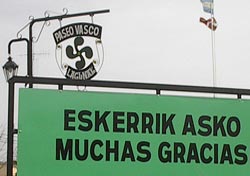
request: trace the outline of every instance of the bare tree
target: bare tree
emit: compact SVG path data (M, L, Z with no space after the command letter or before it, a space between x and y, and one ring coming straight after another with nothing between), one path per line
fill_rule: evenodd
M7 141L7 135L3 127L3 125L1 125L0 128L0 162L2 162L6 161L6 157Z

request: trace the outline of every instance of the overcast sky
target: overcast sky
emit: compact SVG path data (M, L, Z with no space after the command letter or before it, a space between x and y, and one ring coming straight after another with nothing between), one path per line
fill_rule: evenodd
M7 52L7 48L9 40L16 38L16 33L29 22L30 14L36 18L44 17L44 12L48 10L51 16L61 14L63 8L67 8L69 14L74 13L106 9L110 9L110 13L101 15L94 16L94 23L101 25L103 28L102 39L105 52L105 58L103 66L99 73L94 79L99 80L110 80L140 82L175 84L206 86L213 86L213 70L211 46L211 33L205 25L199 23L199 18L203 17L207 19L211 16L202 10L202 6L199 0L126 0L73 0L75 1L61 0L54 1L48 0L24 0L20 1L16 0L1 0L0 13L1 30L0 35L0 62L3 66L8 56ZM250 88L250 83L249 79L250 71L249 67L250 63L250 21L249 19L250 13L249 9L250 5L250 0L226 1L219 1L215 0L215 17L218 23L218 27L215 33L216 77L216 87ZM55 45L52 34L59 26L58 21L52 21L50 25L45 27L38 42L34 46L34 76L42 76L63 77L57 67L55 60ZM1 128L6 128L7 114L7 84L2 73L0 75L0 98L1 107L0 116ZM12 51L14 60L19 66L19 75L26 76L26 51L25 44L13 45ZM63 26L74 22L91 21L90 17L83 17L74 19L61 21ZM34 29L35 36L39 33L41 26L37 25ZM28 30L22 32L23 37L28 37Z

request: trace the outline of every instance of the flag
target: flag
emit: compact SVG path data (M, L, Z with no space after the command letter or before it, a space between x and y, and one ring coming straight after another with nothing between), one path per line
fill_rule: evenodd
M211 13L209 14L214 14L214 9L213 0L200 0L201 4L202 2L204 12Z
M200 20L200 22L204 24L210 29L214 31L217 29L217 22L215 18L213 17L207 20L201 17Z

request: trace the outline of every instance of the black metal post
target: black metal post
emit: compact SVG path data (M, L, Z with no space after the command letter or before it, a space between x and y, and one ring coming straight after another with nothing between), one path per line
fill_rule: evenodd
M237 98L240 99L242 98L242 95L241 94L237 94Z
M29 42L28 46L29 50L28 55L27 67L28 69L28 75L29 77L33 77L33 62L32 58L33 60L33 53L32 55L33 50L32 52L33 48L32 49L33 45L32 43L33 43L32 39L33 41L32 30L32 25L31 23L33 22L31 22L29 28L30 29L29 32ZM29 84L29 87L31 88L34 86L31 84Z
M9 81L8 83L9 88L8 97L8 131L7 152L7 176L12 176L13 174L13 144L14 126L14 91L14 84L16 84L12 81Z

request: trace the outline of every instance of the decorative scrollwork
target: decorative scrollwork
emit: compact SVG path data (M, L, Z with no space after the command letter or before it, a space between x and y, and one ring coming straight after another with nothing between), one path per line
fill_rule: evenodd
M67 8L63 8L63 12L65 16L66 15L68 14L68 9Z
M30 22L34 20L34 16L29 16L29 22L17 32L17 38L22 38L22 36L21 32L27 28L29 26Z
M44 15L47 19L50 15L49 11L50 12L51 11L46 10L44 13Z

